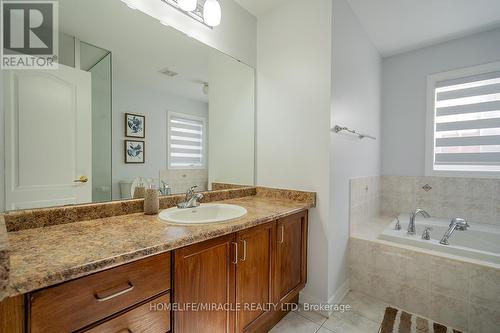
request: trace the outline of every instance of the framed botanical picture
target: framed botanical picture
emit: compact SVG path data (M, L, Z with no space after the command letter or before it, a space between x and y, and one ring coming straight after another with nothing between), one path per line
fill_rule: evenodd
M125 113L125 136L128 137L141 138L145 138L145 116L136 114Z
M125 163L137 164L141 163L145 163L145 141L125 140Z

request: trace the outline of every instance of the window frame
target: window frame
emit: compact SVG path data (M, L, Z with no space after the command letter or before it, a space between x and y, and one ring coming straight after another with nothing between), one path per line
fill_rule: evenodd
M500 61L485 64L463 68L448 71L429 75L427 80L426 134L425 153L425 176L450 177L462 177L485 178L500 179L500 172L492 171L476 171L470 170L466 171L444 170L434 170L435 146L435 94L436 84L441 81L457 79L464 77L485 74L491 72L500 71Z
M166 137L167 144L167 170L201 170L208 169L208 162L207 137L208 139L207 130L208 132L207 124L208 120L207 117L203 117L186 113L177 112L171 111L167 111L167 139ZM188 119L190 120L201 121L203 125L202 146L202 166L171 166L170 162L171 158L170 153L170 120L172 116Z

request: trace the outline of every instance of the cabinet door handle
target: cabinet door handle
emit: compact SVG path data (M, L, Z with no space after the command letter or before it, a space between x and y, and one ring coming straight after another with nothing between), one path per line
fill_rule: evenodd
M283 225L280 227L281 231L281 235L280 242L281 244L284 243L284 234L285 230L284 229L284 225Z
M233 262L231 263L236 264L238 263L238 243L234 242L231 243L235 246L235 254L234 258L235 258Z
M117 292L110 295L101 297L99 294L100 293L97 293L94 295L98 302L99 301L100 302L107 301L114 298L129 292L133 290L134 289L134 285L129 281L127 282L128 286L127 288Z
M242 240L243 244L243 259L242 257L241 262L244 262L246 260L247 256L247 244L246 240Z

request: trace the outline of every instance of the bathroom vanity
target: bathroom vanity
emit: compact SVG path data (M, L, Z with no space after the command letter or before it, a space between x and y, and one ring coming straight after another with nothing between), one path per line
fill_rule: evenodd
M61 224L48 227L24 229L9 232L11 271L7 298L0 303L0 330L8 332L188 332L265 332L277 323L291 308L287 303L297 303L299 291L305 286L307 266L307 237L308 209L315 205L314 193L257 188L207 192L207 200L237 205L246 208L247 214L241 218L218 224L176 225L163 222L157 217L136 213ZM7 229L15 228L19 221L27 219L18 212L12 216L6 215ZM172 205L172 198L165 198L161 208ZM135 201L123 201L130 204Z

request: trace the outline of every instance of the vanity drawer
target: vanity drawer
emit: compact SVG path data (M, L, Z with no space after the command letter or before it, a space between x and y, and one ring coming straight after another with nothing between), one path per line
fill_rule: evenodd
M78 279L32 293L29 299L29 325L31 333L46 332L71 332L87 326L170 289L170 253L164 253Z
M165 333L170 331L170 311L167 310L167 306L170 301L170 295L167 294L124 313L97 326L85 331L85 333L114 333L121 332L126 333L130 332L139 333Z

